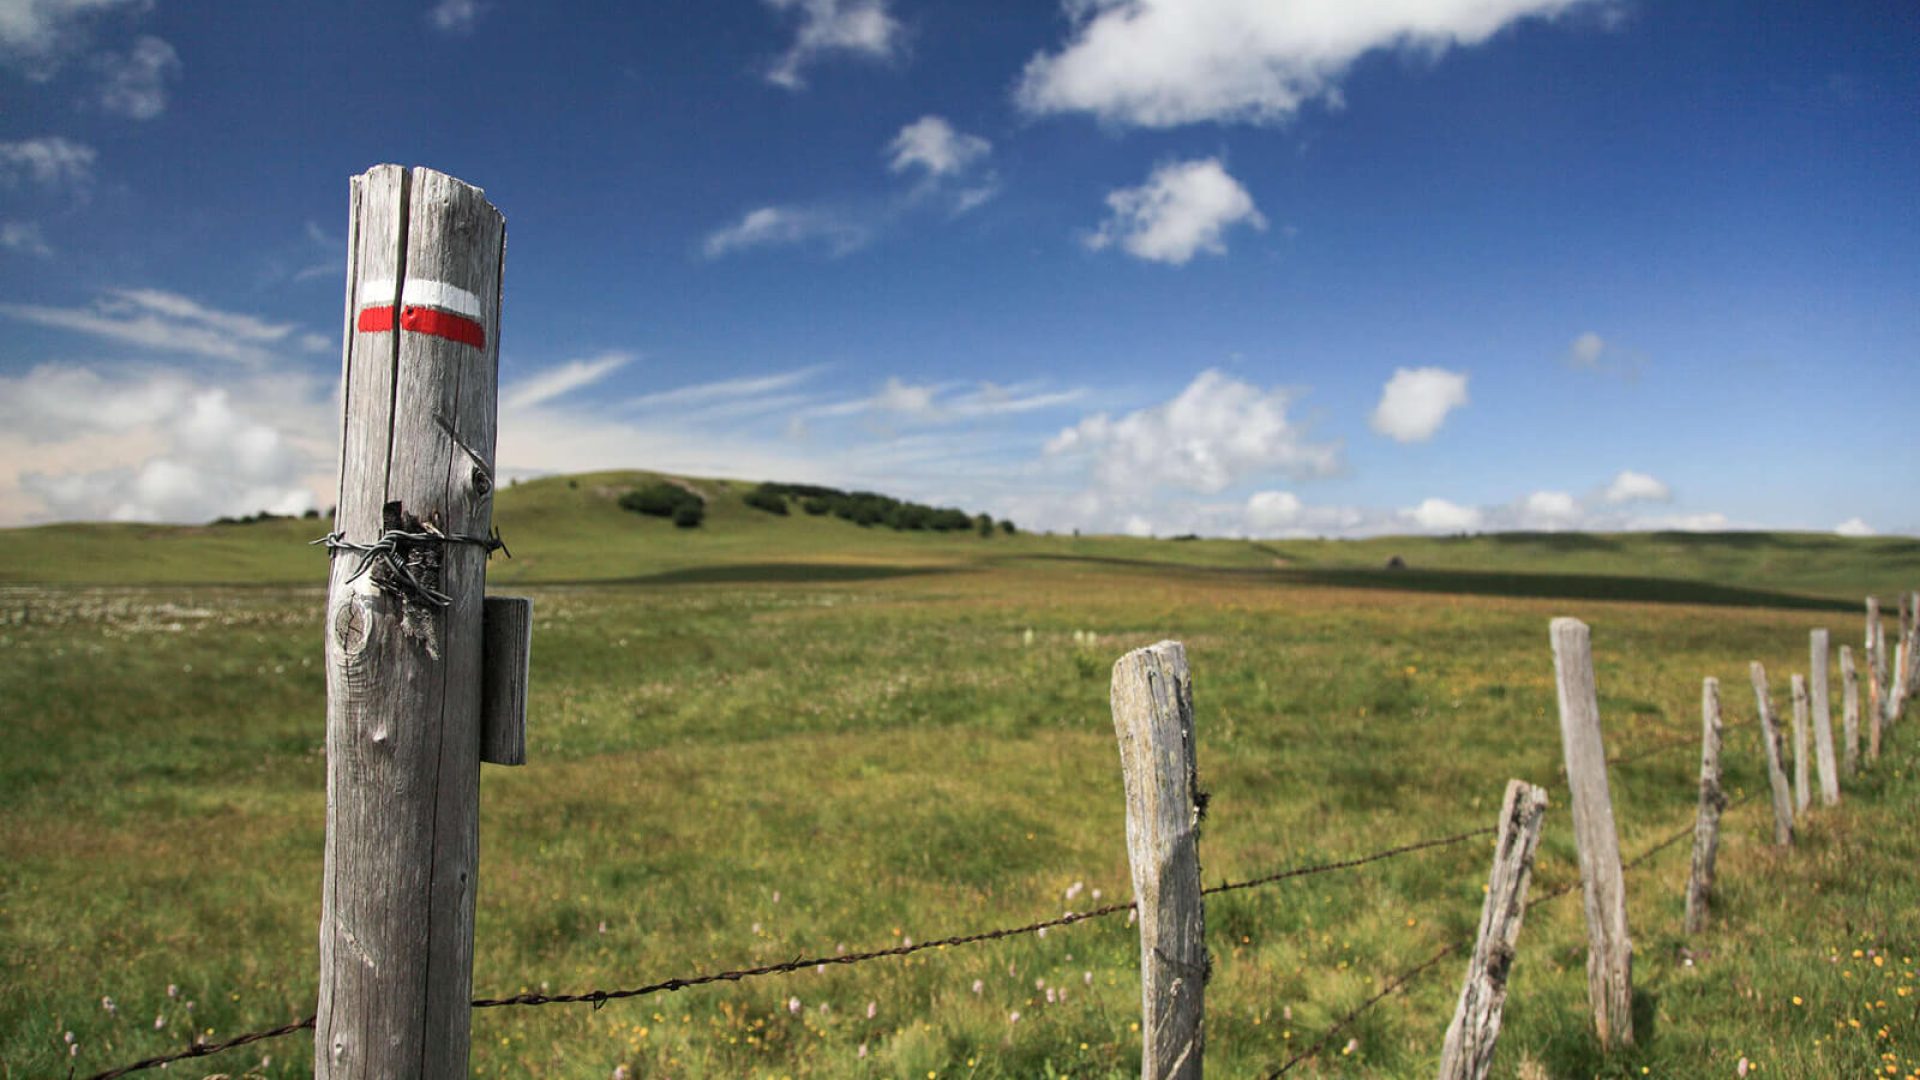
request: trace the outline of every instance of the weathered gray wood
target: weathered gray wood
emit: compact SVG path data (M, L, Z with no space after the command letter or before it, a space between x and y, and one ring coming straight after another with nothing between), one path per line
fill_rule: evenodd
M1590 1002L1595 1029L1602 1046L1632 1044L1632 945L1627 920L1623 873L1610 795L1592 662L1589 627L1575 618L1554 618L1550 628L1556 671L1563 750L1571 798L1589 944L1587 972Z
M1125 785L1127 843L1140 929L1143 1015L1142 1028L1142 1080L1197 1080L1202 1076L1204 987L1209 975L1197 846L1205 796L1197 786L1191 682L1183 645L1165 641L1126 654L1113 666L1111 705Z
M1789 784L1783 765L1783 737L1773 716L1767 679L1764 667L1759 661L1752 661L1749 667L1767 767L1773 807L1775 844L1782 847L1792 845L1794 812Z
M529 598L489 596L484 599L481 722L481 761L510 766L526 764L525 732L532 629L532 602Z
M1809 701L1804 676L1795 673L1791 678L1792 721L1795 758L1795 805L1797 815L1805 812L1811 802L1808 725Z
M479 545L429 540L403 543L396 554L418 579L450 599L441 607L409 591L385 565L359 575L360 556L340 551L333 558L327 617L328 801L315 1058L316 1079L460 1077L467 1075L474 902L477 875L482 603L487 552ZM350 543L374 543L390 528L480 536L490 528L503 221L479 190L432 170L379 166L353 182L342 454L336 530ZM412 281L442 283L481 298L482 347L399 327L401 303ZM395 307L391 329L361 331L355 312L381 304Z
M1866 616L1864 640L1866 671L1868 682L1868 708L1874 715L1884 715L1884 690L1886 686L1886 659L1884 655L1884 634L1877 597L1870 596L1865 599Z
M1850 646L1841 644L1838 651L1842 685L1843 729L1844 755L1843 765L1846 774L1850 777L1857 774L1860 754L1860 706L1857 675Z
M1445 1036L1439 1074L1441 1080L1483 1080L1489 1070L1497 1042L1518 935L1526 909L1526 896L1548 800L1545 790L1516 779L1509 782L1503 801L1495 848L1479 929L1456 1011Z
M1810 632L1810 692L1817 768L1823 806L1836 805L1840 799L1834 742L1830 713L1829 660L1829 635L1826 629L1816 629Z
M1705 928L1713 887L1721 814L1729 802L1722 789L1720 760L1722 727L1718 679L1709 676L1703 681L1702 698L1703 738L1697 816L1691 867L1685 900L1684 931L1690 935Z

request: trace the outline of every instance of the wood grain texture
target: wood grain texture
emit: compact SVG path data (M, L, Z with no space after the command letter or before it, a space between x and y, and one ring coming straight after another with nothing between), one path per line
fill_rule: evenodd
M1794 814L1791 791L1783 763L1784 753L1783 736L1772 713L1767 676L1763 664L1754 660L1750 665L1751 682L1756 700L1756 709L1767 767L1773 812L1775 845L1784 847L1793 844Z
M1796 673L1790 678L1794 756L1794 786L1796 815L1805 813L1811 803L1809 749L1809 700L1804 676Z
M1191 682L1183 645L1167 640L1126 654L1113 666L1111 705L1125 785L1127 843L1141 935L1142 1028L1142 1080L1197 1080L1202 1076L1204 988L1211 968L1205 947L1198 842L1205 797L1197 786Z
M1847 776L1852 777L1858 773L1860 750L1860 705L1857 674L1850 645L1841 645L1838 651L1839 665L1842 679L1843 767Z
M1552 620L1550 631L1555 663L1564 758L1571 798L1589 944L1587 969L1590 1003L1597 1036L1603 1046L1626 1045L1634 1041L1632 1015L1632 945L1626 914L1624 880L1609 787L1593 669L1589 627L1579 620L1565 617Z
M1809 689L1812 711L1812 730L1822 802L1827 806L1836 805L1840 799L1837 763L1830 711L1831 696L1829 682L1829 635L1826 629L1815 629L1810 632L1810 670Z
M441 608L407 595L378 569L351 580L361 561L351 553L335 554L328 598L328 808L314 1076L328 1080L466 1076L474 903L477 869L482 599L487 552L476 545L426 542L402 553L415 574L452 599ZM340 494L335 528L350 542L372 543L386 528L430 526L446 533L481 535L489 530L496 402L499 283L505 226L479 190L431 170L380 166L354 181ZM351 311L370 302L397 304L408 277L448 283L488 299L484 349L416 332L358 332ZM393 281L392 297L359 296L360 284ZM443 422L484 459L478 466L447 434Z
M1718 679L1709 677L1703 681L1702 696L1703 739L1696 824L1690 872L1685 899L1684 931L1690 935L1705 929L1714 881L1721 814L1729 802L1722 789L1720 757L1722 745L1722 722Z
M1866 674L1868 681L1868 707L1870 712L1878 717L1884 714L1884 689L1886 685L1886 659L1884 655L1884 634L1877 597L1870 596L1865 599L1865 626L1864 641Z
M1502 805L1493 859L1477 938L1456 1010L1445 1036L1439 1074L1442 1080L1481 1080L1488 1074L1497 1042L1519 933L1526 908L1526 896L1548 801L1545 790L1516 779L1509 781Z
M526 712L532 630L532 601L528 598L489 596L484 599L481 722L481 762L512 766L526 764Z

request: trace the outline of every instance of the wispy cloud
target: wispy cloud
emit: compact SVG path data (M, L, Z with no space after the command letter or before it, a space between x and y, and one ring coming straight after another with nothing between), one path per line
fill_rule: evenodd
M630 361L633 356L623 352L608 352L592 358L572 360L540 372L503 389L499 396L504 407L528 408L553 400L600 381Z
M36 222L0 221L0 249L38 257L49 257L54 253L47 243L40 227Z
M265 365L274 357L276 347L290 346L320 353L331 347L324 337L299 335L295 324L272 322L251 315L210 308L185 296L156 289L117 289L108 291L90 307L74 308L8 303L0 304L0 315L29 323L58 328L153 350L187 354L257 366Z
M791 400L785 392L811 379L825 369L820 364L782 372L725 379L651 392L629 399L624 403L627 407L639 410L670 408L677 409L761 400L775 394L782 400Z
M766 206L749 211L737 222L710 233L703 241L702 250L709 259L756 248L819 244L832 256L845 255L865 245L872 235L869 227L826 210L791 206Z
M1562 364L1573 369L1617 377L1629 380L1636 379L1645 365L1646 357L1638 351L1607 340L1596 332L1586 331L1575 338L1562 356Z
M428 23L441 33L456 34L472 33L483 11L483 6L476 0L439 0L427 14Z
M881 61L897 58L904 46L903 26L888 12L888 0L766 0L767 6L779 12L798 12L800 21L792 45L767 71L768 81L791 91L805 88L802 70L825 55L840 54Z
M165 111L168 101L167 83L179 75L182 65L175 48L157 36L140 36L126 52L108 51L93 57L92 66L102 79L95 101L105 111L139 120L153 119Z
M43 136L24 140L0 142L0 186L14 188L30 183L48 191L82 193L91 185L97 152L93 147L59 136Z

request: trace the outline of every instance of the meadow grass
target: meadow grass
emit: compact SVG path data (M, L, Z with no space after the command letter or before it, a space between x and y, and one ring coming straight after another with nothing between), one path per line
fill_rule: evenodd
M1631 858L1692 820L1701 676L1721 678L1730 789L1755 796L1727 814L1713 924L1691 940L1679 935L1685 842L1629 877L1641 1043L1607 1057L1588 1035L1578 895L1538 907L1524 925L1495 1076L1730 1076L1743 1056L1766 1076L1910 1075L1920 1058L1915 723L1894 729L1882 762L1847 783L1843 805L1810 815L1792 852L1774 850L1746 661L1766 661L1780 699L1816 625L1853 641L1858 611L1812 608L1912 570L1900 557L1851 551L1855 574L1695 580L1731 591L1594 600L1582 566L1563 595L1300 576L1301 562L1242 543L903 536L814 519L718 515L698 539L628 515L600 519L596 482L535 484L493 577L536 599L528 767L484 770L475 992L577 991L1014 925L1129 896L1120 782L1106 697L1111 662L1127 649L1168 637L1186 642L1194 674L1201 783L1213 796L1200 850L1206 880L1240 879L1492 824L1507 777L1534 780L1553 792L1535 894L1574 879L1546 621L1572 613L1592 624L1604 725L1624 854ZM0 588L0 709L9 752L0 762L0 1076L65 1075L305 1016L314 1006L325 770L319 588L168 585ZM608 1004L479 1010L473 1024L474 1075L729 1077L1124 1077L1138 1070L1137 934L1117 915L1036 936ZM1213 1076L1261 1076L1400 971L1474 931L1491 845L1484 840L1209 899L1208 1065ZM1430 1075L1465 965L1454 957L1370 1011L1295 1075ZM173 1071L291 1077L310 1071L311 1038L300 1034ZM200 567L199 535L159 534L98 564ZM1483 562L1461 573L1556 575ZM255 531L232 545L269 548L278 534ZM320 555L300 551L307 580L322 577Z

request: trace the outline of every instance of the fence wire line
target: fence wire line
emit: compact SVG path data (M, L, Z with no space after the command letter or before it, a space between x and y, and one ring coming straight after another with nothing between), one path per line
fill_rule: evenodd
M525 993L503 998L475 998L469 1003L471 1008L586 1003L598 1009L607 1002L723 982L728 982L831 965L851 965L884 958L902 957L925 951L1020 936L1136 909L1137 901L1125 901L1015 927L926 941L881 950L816 957L802 957L779 963L666 980L628 989L591 991L574 994ZM1245 881L1226 880L1201 890L1203 896L1269 885L1290 879L1354 868L1419 851L1454 845L1498 832L1491 826L1442 837L1419 841L1347 860L1297 867ZM316 1014L278 1028L241 1035L219 1043L197 1043L185 1050L152 1057L90 1076L87 1080L108 1080L177 1061L213 1055L230 1049L316 1027Z
M1446 958L1470 946L1473 942L1460 940L1447 945L1433 955L1390 979L1386 986L1340 1018L1308 1049L1296 1054L1267 1076L1267 1080L1275 1080L1300 1064L1317 1056L1360 1015ZM1656 856L1695 833L1696 825L1690 824L1683 829L1676 831L1623 865L1622 874L1638 869ZM1524 910L1530 912L1536 907L1568 895L1580 887L1580 879L1576 878L1528 901ZM1747 793L1727 805L1722 812L1729 811L1749 801L1753 794Z

